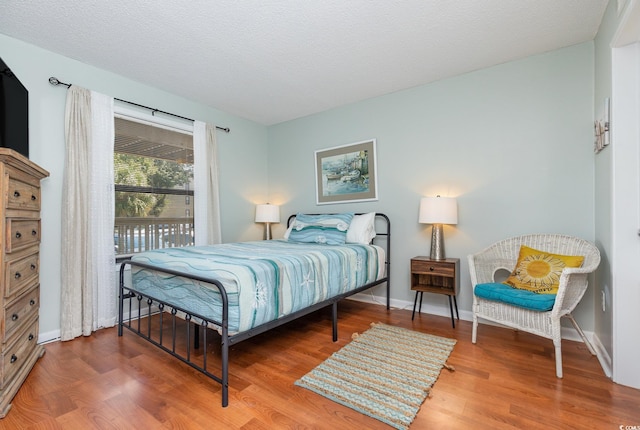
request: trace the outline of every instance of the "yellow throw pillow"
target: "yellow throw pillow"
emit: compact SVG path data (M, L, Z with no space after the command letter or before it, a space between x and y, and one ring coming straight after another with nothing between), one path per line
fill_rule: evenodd
M518 260L515 268L509 277L503 282L515 288L527 290L541 294L557 294L561 272L566 267L580 267L584 260L584 256L572 256L553 254L538 250L522 245L520 249Z

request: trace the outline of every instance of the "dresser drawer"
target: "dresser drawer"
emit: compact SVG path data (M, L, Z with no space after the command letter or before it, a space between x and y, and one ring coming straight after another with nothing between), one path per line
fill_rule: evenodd
M28 292L10 304L5 308L4 321L4 329L3 338L5 343L10 343L10 337L20 329L29 320L38 314L39 304L39 285L32 290Z
M39 253L37 252L18 258L13 258L5 264L5 289L4 296L9 297L18 293L24 288L35 282L37 283L39 271Z
M4 387L22 367L23 364L37 344L38 334L38 320L36 317L20 335L16 341L0 354L2 368L0 374L0 389L3 389Z
M23 248L30 245L39 243L40 241L41 233L40 220L36 219L32 220L28 219L18 219L8 218L6 221L6 240L5 251L9 253L15 250Z
M445 262L429 261L424 261L413 259L411 262L411 272L416 273L431 274L441 276L454 277L455 273L455 265L450 263Z
M41 207L40 198L40 188L15 179L10 177L9 182L7 208L14 209L40 211Z

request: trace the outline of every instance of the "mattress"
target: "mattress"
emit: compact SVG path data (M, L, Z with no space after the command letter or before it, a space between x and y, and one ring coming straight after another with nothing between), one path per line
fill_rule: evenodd
M282 240L273 240L153 250L133 255L132 261L147 264L209 279L216 279L222 283L227 293L229 304L229 334L239 333L339 295L352 291L385 277L385 260L384 249L378 246L357 244L330 245L299 243ZM221 322L222 316L220 292L212 284L132 266L132 287L139 292L184 309L212 321Z

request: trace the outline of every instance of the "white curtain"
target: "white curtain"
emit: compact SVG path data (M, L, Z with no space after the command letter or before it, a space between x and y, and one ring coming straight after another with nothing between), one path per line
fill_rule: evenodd
M193 143L194 147L194 223L195 245L204 245L221 243L221 230L219 196L219 179L216 134L216 126L200 121L194 121Z
M113 161L114 131L113 98L72 85L68 90L65 117L66 159L63 183L62 236L62 249L61 340L69 340L81 335L89 336L97 328L115 326L117 310L117 290L115 280L115 253L113 237L114 213Z

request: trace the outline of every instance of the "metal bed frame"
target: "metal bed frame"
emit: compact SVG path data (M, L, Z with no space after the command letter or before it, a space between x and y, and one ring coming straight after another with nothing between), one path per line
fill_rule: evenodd
M122 261L119 276L119 305L118 336L122 336L124 327L222 385L222 407L228 406L229 370L229 347L240 342L328 306L332 305L332 333L334 343L338 338L337 315L337 304L340 300L386 282L386 308L390 309L390 253L391 249L390 220L385 214L376 213L376 236L373 243L384 241L385 255L385 277L351 291L333 297L280 318L239 333L230 335L228 331L228 298L224 286L217 279L200 277L177 271L127 260ZM222 303L222 315L220 321L216 321L135 290L132 286L126 286L124 273L127 266L144 268L211 284L219 291ZM210 370L207 361L207 330L210 326L220 333L221 359L220 375L216 375ZM178 330L176 317L187 321L185 332L186 338L186 351L178 351L176 344L176 337ZM202 363L193 361L190 342L192 329L191 322L194 318L193 325L194 349L199 349L200 337L203 341ZM165 311L170 313L170 341L166 341L164 323ZM152 330L152 315L158 315L159 327L154 333ZM126 300L128 300L128 317L124 314ZM296 215L291 215L287 223L288 227ZM378 227L381 223L383 227L378 233ZM201 336L199 328L203 327Z

